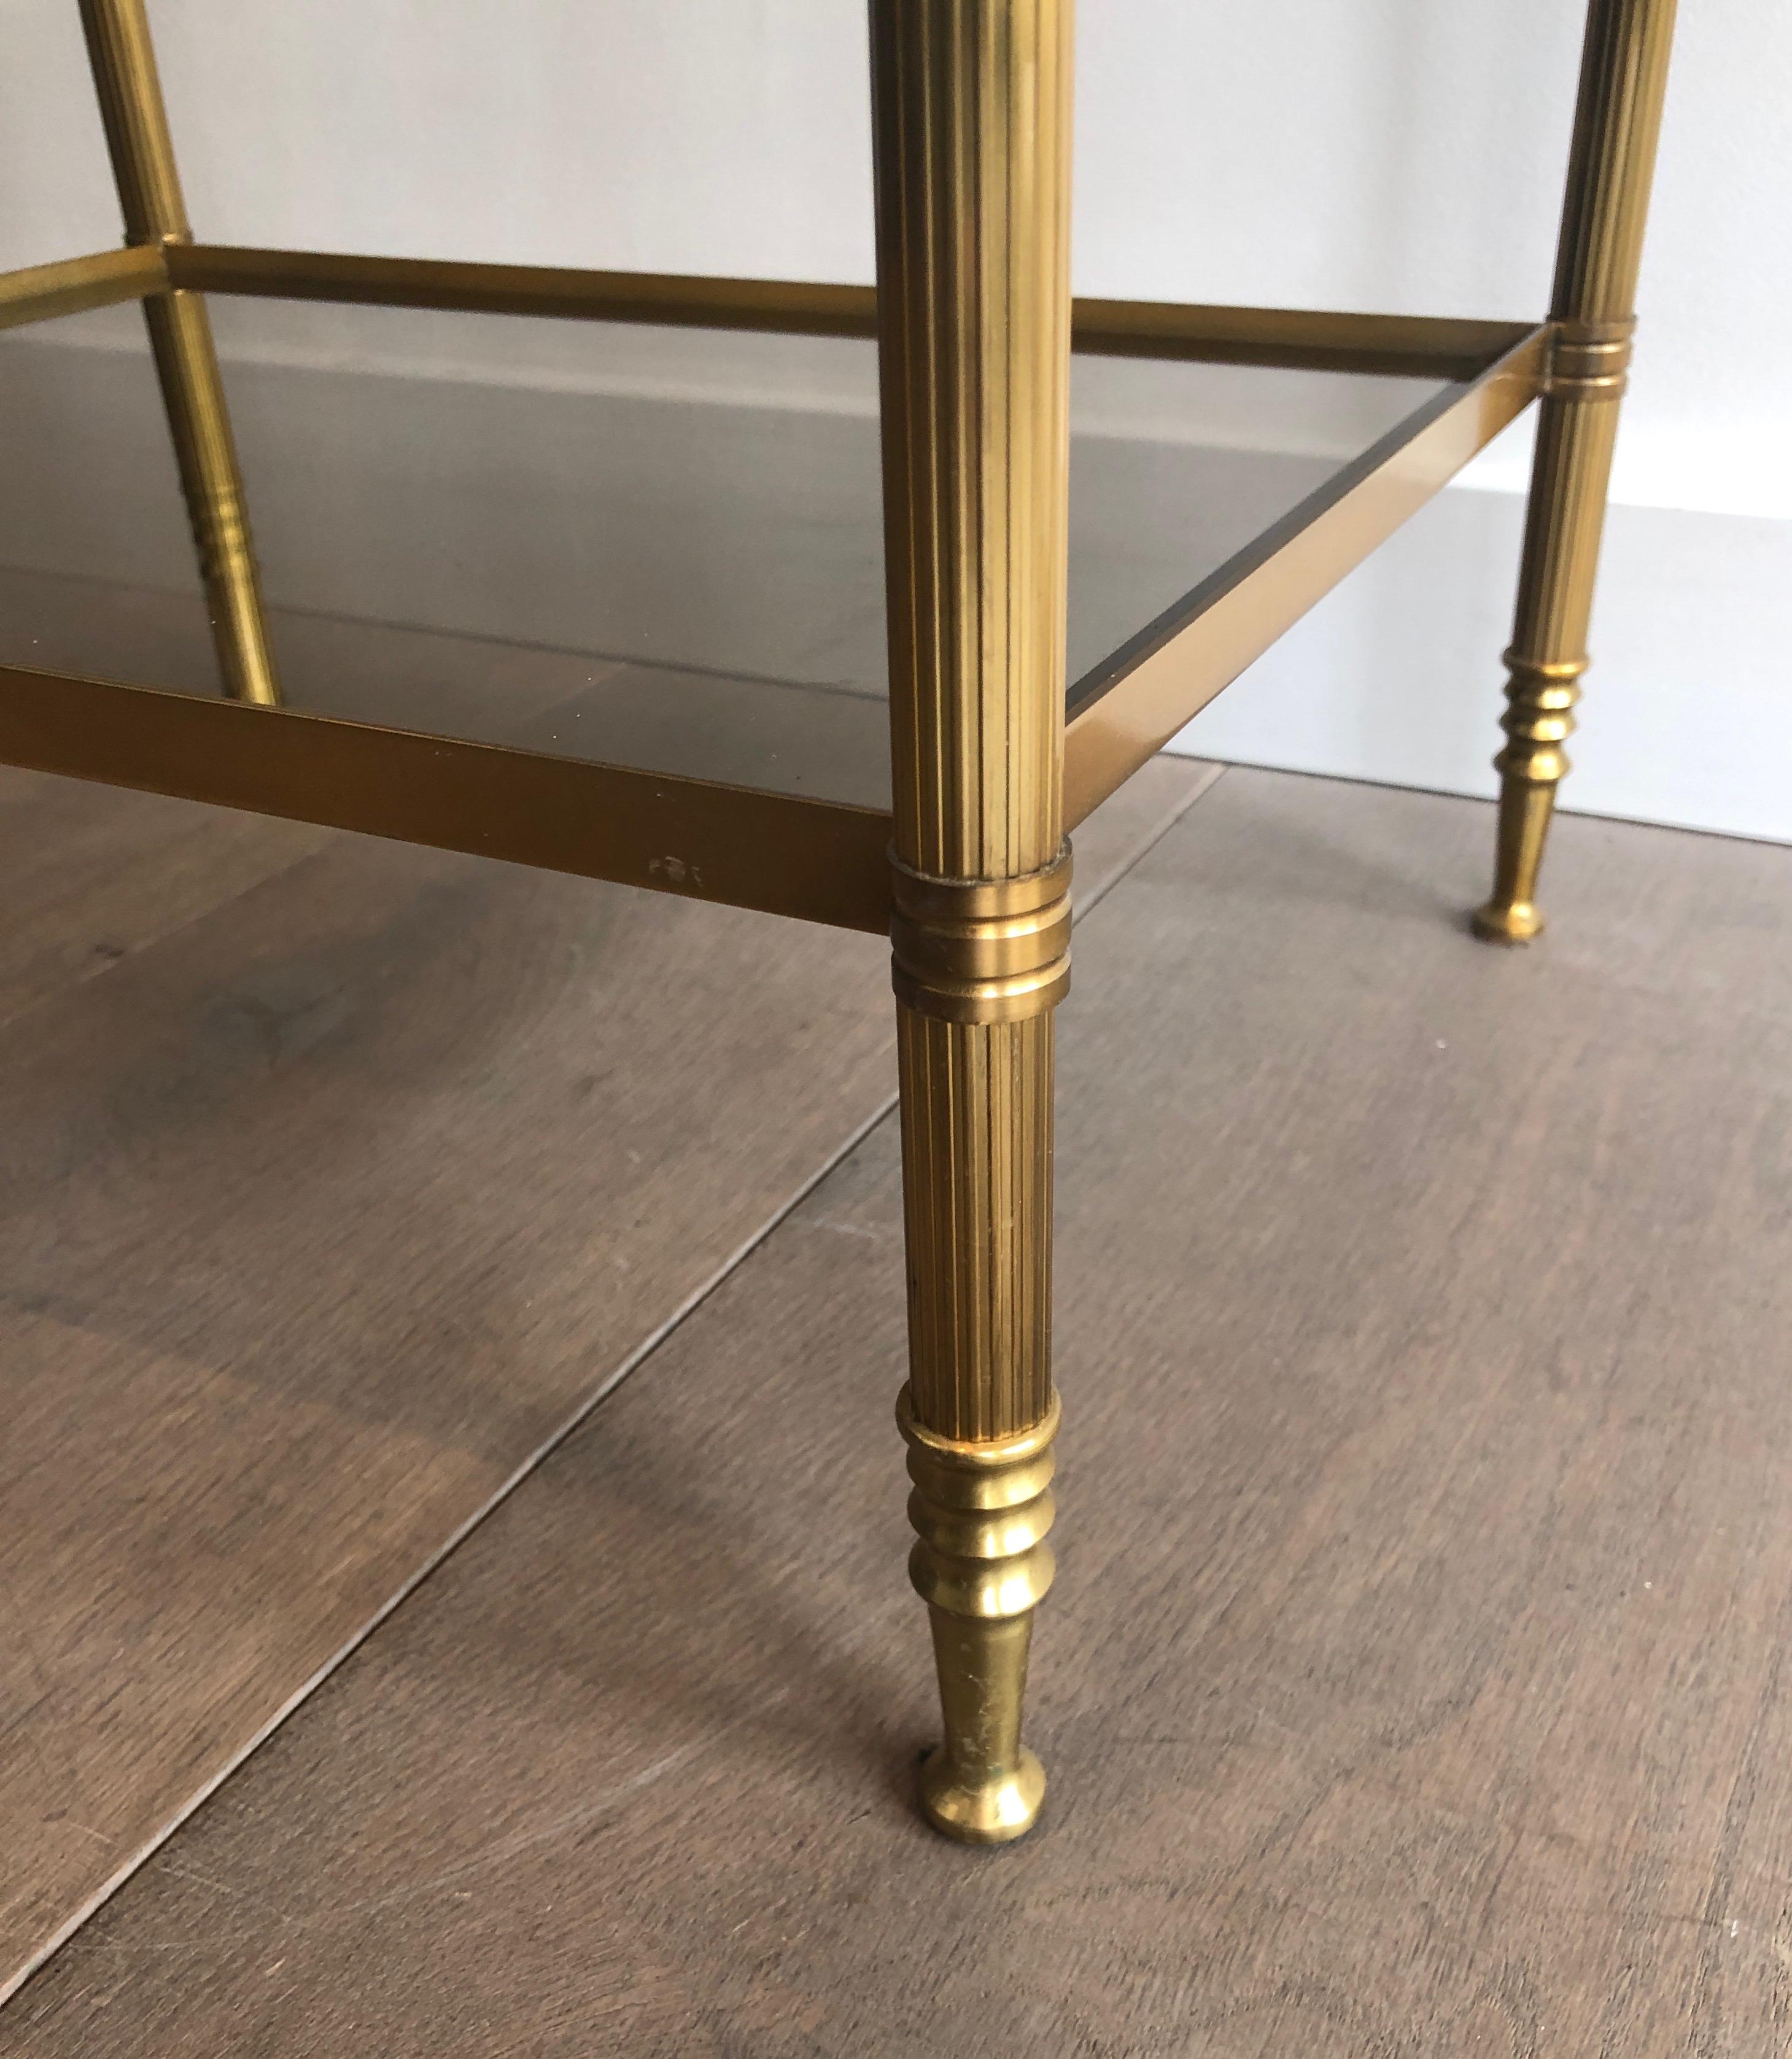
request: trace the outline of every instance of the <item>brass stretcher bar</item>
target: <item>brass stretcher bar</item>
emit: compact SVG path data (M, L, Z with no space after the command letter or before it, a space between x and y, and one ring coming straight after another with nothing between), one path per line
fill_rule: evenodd
M876 810L306 713L23 668L0 667L0 763L487 856L553 870L880 934L889 926L888 814Z

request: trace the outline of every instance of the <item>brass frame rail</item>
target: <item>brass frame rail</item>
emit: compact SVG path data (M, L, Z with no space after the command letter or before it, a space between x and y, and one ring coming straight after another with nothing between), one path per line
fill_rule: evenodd
M194 244L169 253L169 276L176 285L215 293L457 311L876 339L878 299L873 286L572 269L551 267L360 256ZM1457 378L1472 376L1527 331L1528 324L1084 299L1073 302L1072 346L1079 352Z
M169 283L162 249L155 245L131 245L0 274L0 329L14 327L164 293Z
M1545 325L1531 330L1466 386L1448 388L1399 424L1072 687L1067 714L1065 783L1066 823L1073 829L1281 636L1288 628L1413 515L1536 397L1547 378L1553 333Z
M9 326L173 289L241 296L450 311L876 339L876 289L862 285L598 271L554 267L363 256L192 243L108 252L0 276L0 326ZM1529 333L1529 324L1418 317L1087 299L1073 302L1073 348L1083 353L1457 379L1472 378Z
M888 929L889 816L879 811L276 708L24 668L0 667L0 763L300 820L874 933Z

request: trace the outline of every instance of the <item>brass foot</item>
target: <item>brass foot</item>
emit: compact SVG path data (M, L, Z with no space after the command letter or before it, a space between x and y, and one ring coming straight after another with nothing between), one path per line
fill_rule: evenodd
M912 1583L929 1607L946 1735L921 1769L921 1800L928 1820L944 1834L963 1842L994 1845L1020 1837L1037 1821L1046 1786L1043 1767L1019 1738L1034 1610L1053 1579L1054 1560L1044 1539L1054 1519L1052 1443L1059 1413L1055 1397L1044 1420L1017 1436L980 1443L940 1438L915 1422L905 1388L897 1408L915 1487L908 1511L918 1538L909 1563Z
M1546 918L1535 904L1528 901L1504 902L1492 901L1474 912L1471 922L1474 934L1483 940L1505 946L1520 946L1532 941L1546 927Z
M970 1710L956 1740L949 1716L948 1742L935 1748L923 1762L920 1784L923 1810L933 1826L960 1842L990 1844L1008 1842L1022 1835L1036 1822L1047 1786L1044 1770L1036 1754L1018 1742L1031 1627L1031 1614L998 1623L968 1622L935 1609L931 1614L943 1703L949 1703L948 1680L960 1690L961 1699L976 1698L985 1710ZM1002 1726L1003 1716L984 1712L1012 1709L1012 1738L993 1750L964 1750L964 1736Z

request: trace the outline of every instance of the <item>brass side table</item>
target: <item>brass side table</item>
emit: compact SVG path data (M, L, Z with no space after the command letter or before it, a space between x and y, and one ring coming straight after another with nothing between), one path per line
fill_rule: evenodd
M13 764L344 827L891 936L897 1008L912 1360L897 1412L913 1484L912 1575L932 1618L945 1735L922 1772L923 1806L941 1830L973 1842L1014 1838L1036 1820L1045 1775L1020 1737L1032 1615L1051 1583L1053 1011L1070 981L1070 831L1533 400L1541 408L1508 686L1494 893L1473 920L1483 938L1516 945L1538 934L1537 874L1576 701L1671 38L1673 0L1591 0L1552 306L1544 321L1483 322L1079 300L1069 294L1071 0L872 0L877 289L258 250L196 242L186 218L141 0L79 0L126 231L124 248L0 277L0 323L11 326L140 301L192 527L216 661L147 678L129 649L105 664L46 643L28 613L0 626L1 757ZM727 759L697 715L630 743L605 723L519 723L495 687L475 706L392 702L375 678L287 665L268 625L206 294L838 339L878 352L889 751L887 790ZM1345 456L1285 483L1285 496L1206 560L1120 575L1070 551L1071 353L1080 359L1245 368L1403 400ZM1214 493L1163 464L1135 508L1110 480L1113 534L1201 535Z

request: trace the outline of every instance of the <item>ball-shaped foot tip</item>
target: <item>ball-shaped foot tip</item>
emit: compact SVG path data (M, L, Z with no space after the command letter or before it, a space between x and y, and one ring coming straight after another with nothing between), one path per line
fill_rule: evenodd
M1545 927L1545 918L1533 902L1522 901L1507 903L1490 902L1474 913L1472 925L1475 934L1484 940L1505 946L1524 945L1536 938Z
M991 1845L1008 1842L1025 1834L1038 1820L1047 1781L1042 1763L1031 1750L1022 1750L1017 1766L999 1774L966 1780L940 1747L923 1762L920 1776L921 1799L927 1819L941 1833L961 1842Z

